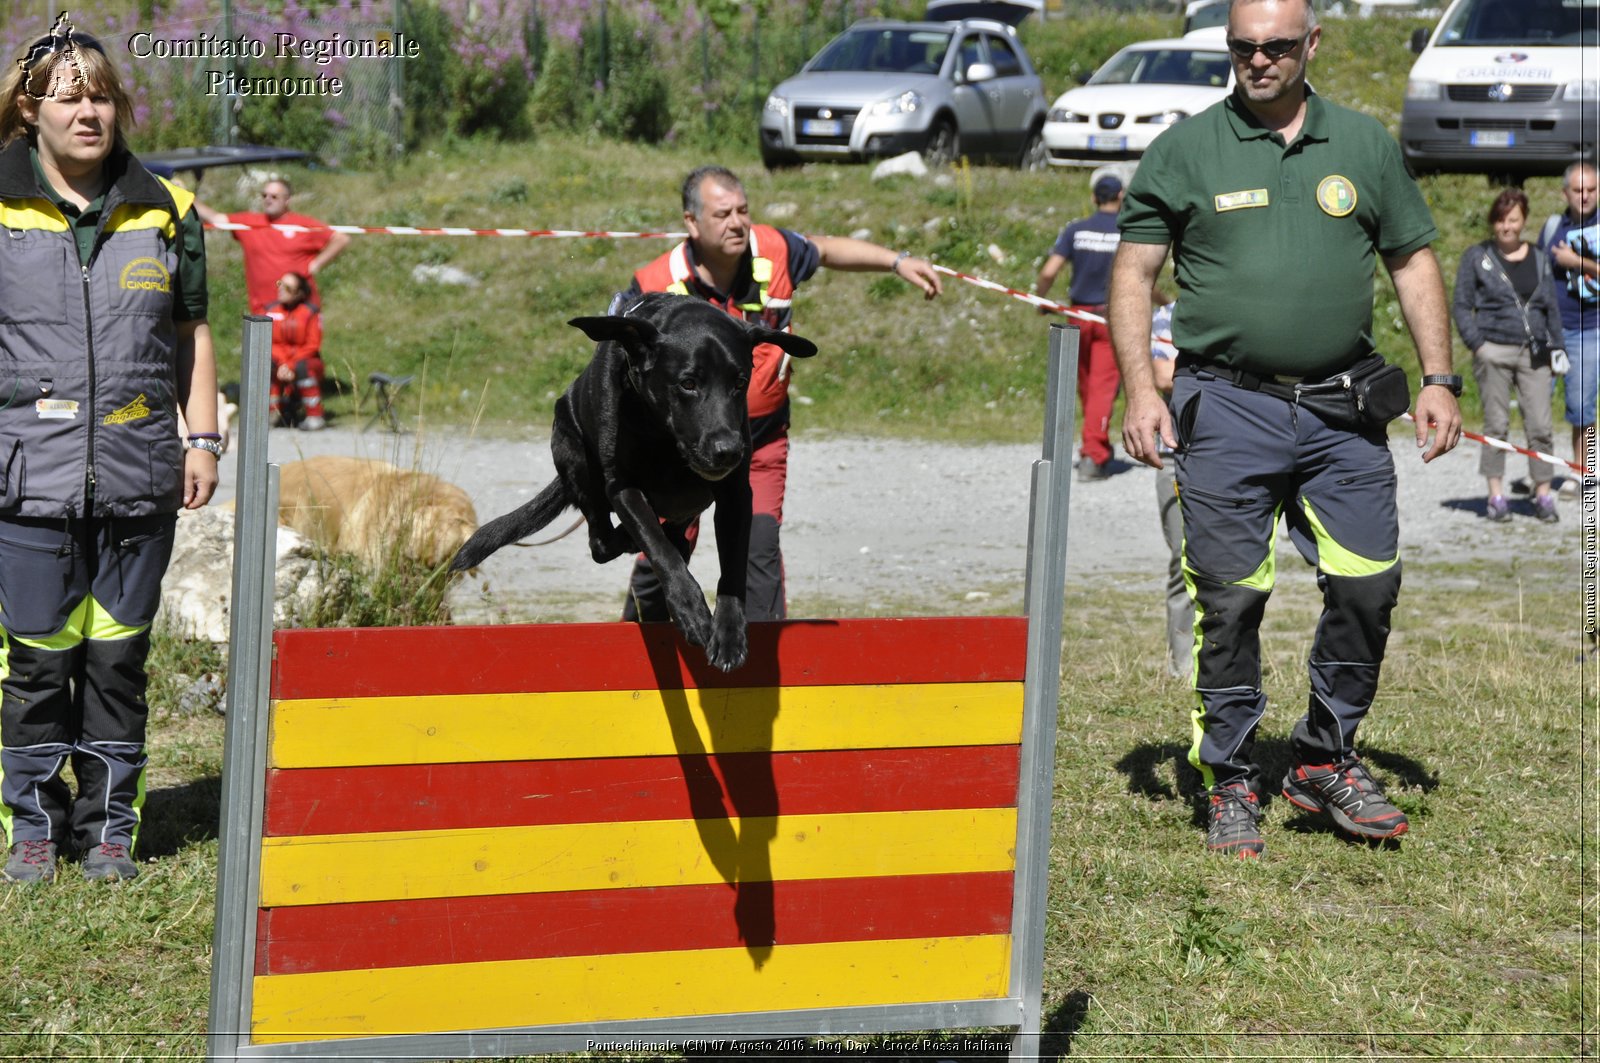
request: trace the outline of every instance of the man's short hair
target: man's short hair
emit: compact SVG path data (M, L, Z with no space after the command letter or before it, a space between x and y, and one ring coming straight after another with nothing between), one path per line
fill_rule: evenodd
M1579 160L1569 165L1564 171L1562 185L1563 191L1569 190L1572 186L1573 177L1581 171L1586 169L1600 177L1600 170L1595 164L1583 160Z
M1305 15L1304 33L1308 33L1319 24L1314 5L1312 0L1303 0ZM1233 10L1238 7L1254 3L1265 2L1265 0L1230 0L1229 7L1229 19L1230 23Z
M276 183L283 186L286 198L293 195L293 188L289 180L283 177L272 177L265 181L261 186L263 190L269 185Z
M705 165L695 169L685 178L682 189L683 212L698 217L703 207L700 191L703 183L708 179L713 179L719 184L730 189L743 191L743 184L732 171L720 165Z

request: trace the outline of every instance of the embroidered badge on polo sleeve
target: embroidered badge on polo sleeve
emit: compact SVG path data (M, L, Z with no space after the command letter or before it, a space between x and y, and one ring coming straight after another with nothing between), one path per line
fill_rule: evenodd
M1219 213L1240 209L1265 207L1269 205L1268 189L1261 188L1216 195L1214 198L1215 210Z
M1316 196L1319 207L1327 214L1333 217L1343 217L1349 215L1355 209L1358 199L1355 187L1349 179L1340 175L1330 175L1322 180L1318 186Z

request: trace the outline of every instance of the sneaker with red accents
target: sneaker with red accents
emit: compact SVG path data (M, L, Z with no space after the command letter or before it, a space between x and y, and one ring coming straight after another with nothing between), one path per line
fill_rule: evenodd
M1245 782L1237 782L1214 787L1209 791L1208 822L1206 842L1208 850L1244 859L1257 859L1264 850L1264 843L1259 832L1258 823L1261 811L1257 796Z
M54 879L57 854L57 848L54 842L42 839L21 840L11 847L3 872L4 880L15 883L32 883L49 882Z
M1353 755L1338 763L1326 765L1295 765L1284 777L1282 792L1284 797L1298 808L1313 812L1327 812L1337 826L1346 833L1363 839L1389 839L1405 833L1408 828L1408 817L1390 802L1357 756Z
M139 869L132 859L127 846L116 843L104 843L91 848L83 859L82 871L85 881L111 880L128 880L137 877Z

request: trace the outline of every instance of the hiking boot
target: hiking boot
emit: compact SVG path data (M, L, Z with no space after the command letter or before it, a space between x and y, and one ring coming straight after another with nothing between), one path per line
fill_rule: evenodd
M29 883L48 882L54 879L57 852L55 842L41 839L22 840L11 847L9 858L3 870L3 876L8 881L16 883Z
M1296 765L1284 778L1282 792L1284 797L1297 807L1312 812L1326 811L1341 830L1356 837L1371 839L1385 839L1399 836L1408 830L1408 818L1389 801L1356 755L1333 765Z
M89 881L108 880L126 880L136 878L140 871L132 859L126 846L118 843L104 843L91 849L84 858L82 868L84 878Z
M1261 812L1257 796L1246 783L1237 782L1209 789L1208 823L1206 843L1208 850L1227 854L1242 859L1256 859L1264 851L1264 845L1257 826Z
M1503 495L1493 495L1488 498L1486 505L1486 518L1493 522L1507 522L1511 520L1511 516L1508 501Z
M299 425L299 429L303 431L318 431L323 430L326 426L326 420L321 416L311 415L304 418Z
M1548 494L1535 496L1535 516L1541 523L1553 524L1559 522L1559 515L1557 511L1556 495Z

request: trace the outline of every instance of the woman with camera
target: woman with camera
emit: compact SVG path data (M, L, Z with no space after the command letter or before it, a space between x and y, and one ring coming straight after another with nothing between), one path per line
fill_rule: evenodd
M1483 409L1485 435L1504 439L1509 431L1511 393L1515 387L1530 449L1548 453L1553 450L1551 373L1565 373L1567 359L1549 264L1522 236L1530 204L1521 189L1507 188L1496 197L1488 216L1491 238L1467 249L1462 255L1455 284L1453 315L1458 332L1473 355L1473 367ZM1485 446L1480 452L1479 471L1487 479L1487 518L1493 522L1510 521L1511 513L1503 488L1505 451ZM1553 470L1550 462L1529 457L1529 474L1534 486L1535 516L1545 524L1559 520L1551 487Z

